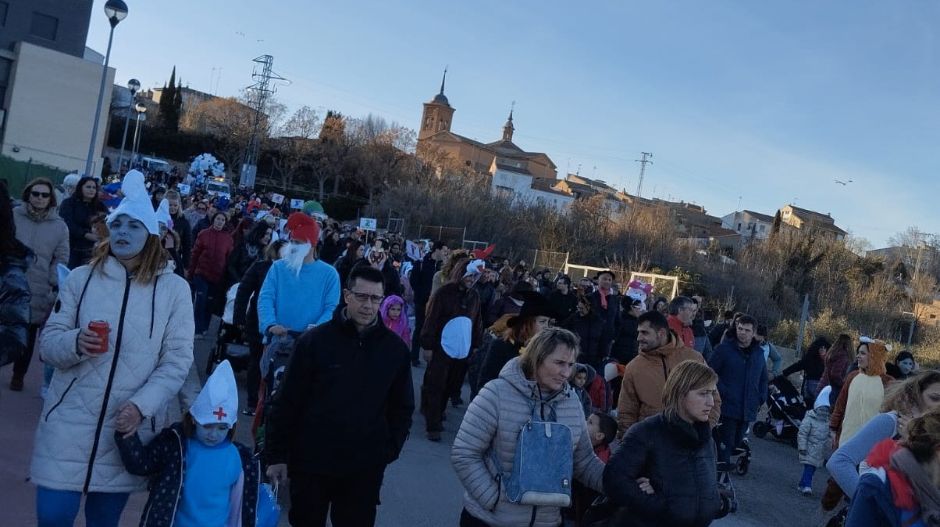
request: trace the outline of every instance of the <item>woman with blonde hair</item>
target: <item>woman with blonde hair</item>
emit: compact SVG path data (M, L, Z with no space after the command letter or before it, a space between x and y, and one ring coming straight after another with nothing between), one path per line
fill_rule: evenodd
M460 523L461 527L479 527L487 525L553 527L561 524L560 506L528 504L525 496L517 502L509 501L504 476L512 472L520 429L536 415L543 421L553 421L567 427L571 434L572 454L560 453L553 463L571 463L571 475L592 489L600 492L603 464L594 453L580 401L573 394L568 382L578 351L578 339L572 332L559 328L546 328L534 335L519 355L507 362L496 379L486 384L471 402L455 439L450 459L465 490Z
M626 508L627 513L616 522L617 527L640 527L666 525L677 527L703 527L727 513L728 505L718 492L715 448L708 419L718 397L717 385L718 376L710 367L700 362L687 360L676 366L669 375L663 389L664 410L628 428L621 446L604 469L604 492L614 504Z
M167 265L167 255L160 242L158 221L145 188L143 174L133 169L124 177L122 203L106 218L109 235L95 247L90 263L74 269L62 285L54 309L40 337L39 350L43 362L55 368L35 438L30 480L37 485L37 511L39 527L72 525L84 496L86 524L107 527L117 526L130 492L146 490L146 479L126 472L114 442L115 432L128 435L138 431L144 444L166 425L167 406L183 385L193 360L193 310L188 284Z

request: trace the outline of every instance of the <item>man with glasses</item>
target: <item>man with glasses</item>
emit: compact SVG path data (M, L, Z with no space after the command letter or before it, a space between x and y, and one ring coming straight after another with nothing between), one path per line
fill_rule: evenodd
M286 227L289 232L289 244L282 259L275 262L267 273L258 298L259 330L264 334L283 336L291 332L302 332L312 327L326 323L331 319L339 302L340 288L339 276L336 269L315 257L320 228L316 221L302 212L295 212L289 217Z
M698 306L692 299L684 296L678 296L671 301L669 305L669 312L668 321L670 329L677 335L684 346L694 350L695 339L692 324L696 314Z
M352 269L343 293L346 307L338 310L329 321L304 334L298 341L279 394L275 399L266 428L267 477L281 483L290 478L291 508L289 513L291 525L325 526L328 512L333 526L374 526L380 490L386 466L398 458L411 426L414 403L409 352L404 342L377 318L385 292L382 272L370 266L360 265Z

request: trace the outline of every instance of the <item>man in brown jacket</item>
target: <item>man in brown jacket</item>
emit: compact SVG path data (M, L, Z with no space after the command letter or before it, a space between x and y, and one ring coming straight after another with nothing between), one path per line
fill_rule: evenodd
M669 373L680 363L687 360L693 360L704 364L705 360L701 354L693 349L685 347L671 330L665 316L655 310L642 314L638 319L638 334L639 354L627 364L623 376L617 411L618 429L618 438L622 436L629 428L638 422L663 410L663 388ZM717 424L720 413L720 401L716 394L715 403L710 420L713 427Z

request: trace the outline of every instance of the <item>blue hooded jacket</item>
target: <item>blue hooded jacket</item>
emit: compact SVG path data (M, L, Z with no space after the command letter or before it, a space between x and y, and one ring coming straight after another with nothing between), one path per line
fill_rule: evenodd
M718 388L721 398L721 416L749 422L755 421L759 409L767 397L768 376L763 352L755 339L747 349L741 349L736 339L726 339L716 348L708 359L708 365L719 375Z

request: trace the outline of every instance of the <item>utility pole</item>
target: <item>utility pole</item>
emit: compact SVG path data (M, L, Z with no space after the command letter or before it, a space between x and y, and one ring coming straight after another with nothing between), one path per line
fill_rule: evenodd
M254 187L257 165L261 142L261 122L265 116L264 112L266 103L269 97L275 93L276 89L272 81L281 80L287 80L272 71L273 61L273 55L263 55L252 60L257 64L251 78L256 82L248 88L249 96L249 103L255 112L253 118L252 129L243 164L240 173L239 185L250 189ZM260 65L261 71L257 71Z
M641 152L642 158L634 161L640 163L641 167L637 189L636 196L641 198L641 193L646 166L648 164L654 164L650 159L654 154L647 152Z

